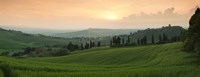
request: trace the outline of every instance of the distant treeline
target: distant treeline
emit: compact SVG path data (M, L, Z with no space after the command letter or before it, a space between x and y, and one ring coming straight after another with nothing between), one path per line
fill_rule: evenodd
M0 55L5 55L15 57L27 57L42 56L40 57L45 56L61 56L69 54L69 53L74 51L81 50L89 49L95 47L100 47L101 45L101 43L99 42L93 42L91 39L90 41L85 43L86 44L82 43L80 44L82 45L74 44L71 42L67 43L69 44L59 45L45 45L41 47L28 47L21 49L24 51L20 52L5 52Z
M157 29L151 29L141 30L135 33L130 33L130 35L124 35L118 36L114 36L110 42L110 46L112 47L127 46L142 45L151 44L161 44L175 42L181 41L181 38L185 30L181 27L177 26L171 26L169 23L169 26L164 27ZM157 31L161 31L164 30L166 31L162 32L157 33ZM137 39L135 42L136 37ZM172 33L174 34L169 34Z

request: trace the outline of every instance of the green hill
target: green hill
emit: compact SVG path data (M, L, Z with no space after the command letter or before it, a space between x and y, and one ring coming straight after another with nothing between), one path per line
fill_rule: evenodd
M138 38L141 39L145 36L147 36L147 41L150 42L151 42L152 34L154 36L155 40L155 42L158 42L159 40L159 35L163 36L164 33L167 37L169 39L176 36L181 36L181 32L182 34L185 30L185 29L179 26L168 26L166 27L154 29L151 29L139 30L136 32L130 35L130 39L131 38L133 42L137 42Z
M84 30L74 32L62 33L54 35L57 37L65 37L69 38L76 37L99 37L110 36L117 35L130 34L130 32L135 32L138 30L132 29L101 29L95 28L92 28Z
M0 63L9 65L8 69L12 70L11 73L17 77L199 77L200 75L199 59L192 53L189 53L181 51L182 44L180 41L179 43L175 43L156 45L142 46L134 47L112 48L107 47L95 48L87 50L74 52L70 55L61 57L55 57L35 58L17 59L5 57L0 57Z
M17 49L24 48L30 46L41 46L46 44L48 45L57 44L61 44L68 43L70 41L74 41L77 39L66 39L56 38L48 37L41 35L35 35L23 33L19 31L9 30L1 29L0 27L0 49Z

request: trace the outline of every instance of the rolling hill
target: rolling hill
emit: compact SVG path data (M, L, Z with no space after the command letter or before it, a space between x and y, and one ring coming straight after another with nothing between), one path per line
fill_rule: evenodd
M24 48L30 46L41 46L47 44L47 45L58 44L62 44L70 42L68 41L72 41L76 42L78 40L76 39L70 39L54 38L41 35L37 34L39 35L35 34L36 35L23 33L22 32L13 30L7 30L0 28L0 49L17 49Z
M66 29L68 30L56 29L47 29L35 28L31 28L23 27L25 28L19 27L13 27L6 25L0 25L0 28L6 29L7 30L12 29L10 30L20 31L24 33L31 34L40 34L48 36L51 36L58 33L64 33L67 32L65 33L69 32L78 31L76 30L72 30Z
M101 29L95 28L92 28L84 30L74 32L62 33L54 35L54 36L59 37L65 37L69 38L76 37L99 37L108 36L119 35L130 34L131 32L135 32L138 30L132 29Z
M199 59L192 53L189 53L181 51L182 44L183 43L179 42L177 43L173 43L157 45L141 46L135 47L131 47L113 48L105 47L95 48L87 50L74 52L70 55L65 56L61 57L53 57L35 58L31 58L19 59L4 57L0 57L0 64L1 66L5 66L5 68L13 71L7 71L16 77L199 77L200 75Z
M41 46L47 44L47 45L58 44L62 44L67 43L70 41L74 42L72 43L76 43L80 42L80 38L54 38L41 35L37 34L27 34L19 31L11 30L0 29L0 49L18 49L30 46ZM177 27L168 27L164 28L152 29L140 30L130 35L131 37L131 41L136 42L137 42L137 39L140 38L144 37L146 35L148 39L148 42L152 41L151 40L151 36L154 35L155 39L155 41L158 41L158 36L161 34L165 33L169 38L171 37L180 35L182 31L184 31L186 30L181 27L179 27L175 26ZM137 30L122 30L102 29L89 29L87 30L80 31L78 32L73 32L66 35L69 36L74 35L74 37L79 36L90 37L94 37L112 35L116 35L120 34L124 32L126 39L126 35L130 34L130 32L133 32ZM103 37L101 38L95 38L94 41L101 41L102 45L109 45L109 41L111 40L111 37ZM65 35L57 35L60 36L65 37ZM84 40L82 41L86 41L88 40Z
M167 37L169 39L176 36L181 36L183 32L187 31L183 28L179 26L169 26L171 27L168 26L166 27L161 28L151 29L139 30L136 32L130 35L130 37L132 40L130 41L135 42L137 42L138 38L141 39L145 36L147 36L147 42L149 42L150 44L152 37L153 34L155 41L156 42L160 41L159 40L159 34L160 36L161 34L162 38L164 33Z

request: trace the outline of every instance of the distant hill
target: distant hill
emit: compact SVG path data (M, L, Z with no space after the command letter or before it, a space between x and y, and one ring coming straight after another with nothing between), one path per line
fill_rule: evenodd
M77 41L77 40L76 39L72 39L57 38L49 37L37 34L38 35L34 34L36 35L31 34L27 34L20 31L10 30L8 30L0 28L0 49L15 49L24 48L30 46L42 46L46 44L48 45L57 44L62 44L70 42L68 41L72 41L76 42ZM76 41L75 41L74 40L76 40Z
M83 40L83 38L81 42L80 38L68 38L71 37L102 37L93 39L95 41L99 41L103 44L101 45L109 45L111 38L112 37L104 37L104 38L101 36L123 35L126 40L127 35L128 35L132 32L133 34L129 35L131 36L131 41L133 42L137 42L137 39L140 38L140 39L146 35L149 43L151 40L152 35L154 35L155 41L158 41L158 37L164 33L170 38L171 37L180 35L182 31L185 31L185 29L181 27L177 26L173 26L175 27L167 27L155 29L137 30L139 31L137 31L133 29L90 29L74 32L68 33L58 34L55 36L65 37L69 37L67 38L60 38L50 37L42 35L36 34L27 34L20 31L10 30L8 30L0 28L0 49L15 49L24 48L30 46L41 46L48 45L61 44L65 44L71 41L74 43L78 43L82 42L84 43L88 40ZM133 33L134 31L135 33Z
M131 34L129 33L134 32L138 31L135 29L101 29L95 28L92 28L84 30L74 32L64 33L60 33L53 36L60 37L65 37L69 38L76 37L96 37L109 36L118 35Z
M182 31L183 33L185 30L185 29L179 26L168 26L166 27L154 29L151 29L139 30L136 32L130 35L130 39L131 38L133 42L137 42L138 37L140 39L144 37L145 36L147 36L148 42L151 42L152 35L153 35L156 42L158 42L159 38L159 34L160 35L162 36L163 34L167 35L168 39L169 38L176 36L180 36Z
M48 36L50 36L60 33L65 33L70 32L77 31L79 30L74 30L64 29L58 30L60 29L46 29L32 28L27 28L13 27L7 26L9 27L1 25L0 26L1 28L9 30L10 29L23 32L23 33L34 34L40 34Z

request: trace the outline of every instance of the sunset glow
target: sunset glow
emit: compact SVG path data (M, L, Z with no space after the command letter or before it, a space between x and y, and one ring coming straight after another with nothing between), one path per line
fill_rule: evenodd
M0 25L19 27L41 28L62 29L83 29L92 27L97 28L147 28L149 24L153 26L150 27L157 27L163 25L169 24L170 23L174 25L180 25L186 27L189 25L187 23L196 6L199 5L200 0L148 0L148 2L145 0L89 0L0 0ZM109 20L119 20L115 22Z
M111 20L118 20L119 19L116 15L112 14L106 16L105 15L106 19Z

